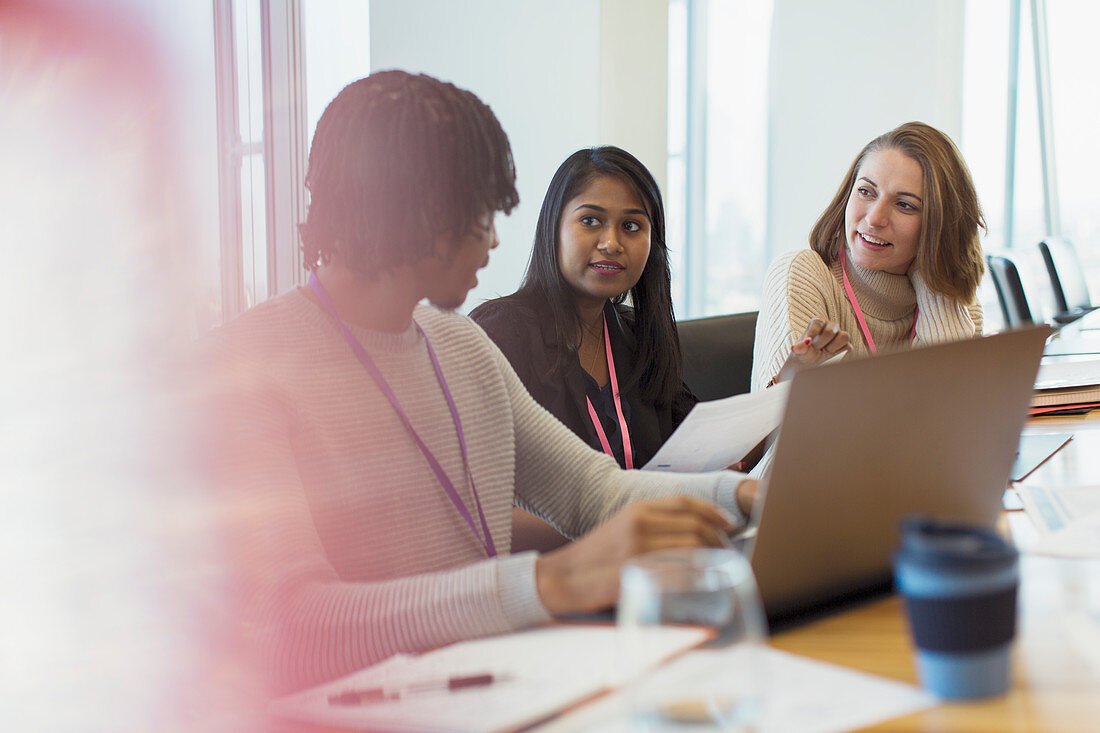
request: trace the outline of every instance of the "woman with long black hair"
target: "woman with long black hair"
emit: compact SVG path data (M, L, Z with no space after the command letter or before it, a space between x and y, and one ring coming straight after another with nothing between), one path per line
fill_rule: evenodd
M615 146L581 149L567 158L555 172L541 207L530 261L521 287L516 293L481 304L471 314L503 351L533 397L592 447L612 455L625 469L644 466L697 401L682 381L682 357L672 309L669 258L665 238L664 211L660 189L650 172L633 155ZM513 547L532 534L516 524Z

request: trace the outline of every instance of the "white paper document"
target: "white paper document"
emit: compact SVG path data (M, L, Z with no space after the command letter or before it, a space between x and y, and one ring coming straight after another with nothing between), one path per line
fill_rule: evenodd
M539 722L574 704L614 687L619 680L657 664L704 641L708 631L696 628L655 627L644 630L646 641L628 657L635 667L624 670L623 640L614 626L560 625L454 644L419 656L400 655L338 680L273 701L269 707L276 715L321 724L360 730L433 731L509 731ZM385 700L356 705L332 704L329 697L361 691L382 691ZM446 680L492 674L494 683L447 692ZM422 693L409 690L442 681L444 689Z
M740 460L765 437L780 425L790 387L790 382L784 382L762 391L738 395L724 399L698 403L652 459L644 466L645 470L667 471L691 473L720 470Z
M1058 531L1092 514L1100 513L1100 486L1046 487L1019 483L1016 488L1027 514L1042 535Z
M1100 385L1100 359L1090 359L1081 361L1065 361L1043 362L1039 368L1035 384L1036 390L1056 389Z
M915 686L820 662L767 647L755 658L760 667L758 674L766 680L761 722L753 730L763 733L827 733L857 729L934 706L938 703L933 697ZM683 686L685 695L697 697L707 689L730 684L730 680L712 673L713 669L734 668L744 650L734 648L723 651L692 651L655 672L653 681L672 686ZM543 733L631 731L627 692L616 692L555 721L539 731ZM646 729L655 733L688 733L715 729L686 723L649 721L657 725ZM729 656L725 664L715 664L719 656Z
M1088 558L1100 560L1100 511L1077 520L1062 529L1043 535L1027 549L1030 553L1070 558Z
M1050 555L1065 557L1100 557L1100 486L1089 486L1049 488L1023 484L1016 487L1025 510L1039 532L1040 538L1027 549L1033 554Z

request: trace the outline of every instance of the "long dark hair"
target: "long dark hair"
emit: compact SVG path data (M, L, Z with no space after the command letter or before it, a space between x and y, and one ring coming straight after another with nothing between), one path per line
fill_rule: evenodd
M560 271L558 258L562 212L566 204L597 176L614 176L627 182L642 202L651 224L650 254L639 280L629 292L634 311L635 359L624 384L638 386L643 398L656 404L668 404L681 386L683 369L681 350L672 310L670 268L665 233L663 200L658 185L646 167L630 153L612 145L579 150L567 158L554 174L544 198L538 219L531 256L522 284L515 297L539 303L541 308L549 307L558 343L571 346L571 350L560 353L554 369L563 374L572 362L578 343L581 324L573 290ZM611 299L616 305L626 300L626 292Z
M378 72L347 85L327 106L318 123L311 147L306 185L311 194L307 220L299 226L305 267L311 269L330 260L340 245L345 251L349 268L369 276L429 257L439 235L454 235L455 246L484 210L510 212L518 202L513 161L509 141L492 111L472 93L431 77L394 70Z

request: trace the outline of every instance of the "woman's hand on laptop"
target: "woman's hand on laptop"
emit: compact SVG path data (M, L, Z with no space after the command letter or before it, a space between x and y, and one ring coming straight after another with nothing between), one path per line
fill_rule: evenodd
M637 555L656 550L677 547L730 547L729 533L738 526L727 512L701 499L686 495L628 504L607 521L582 538L557 550L540 556L536 562L536 583L540 598L547 611L556 615L600 610L614 605L619 595L619 575L623 562ZM745 483L738 487L739 502Z
M848 351L850 341L848 333L840 328L838 323L814 317L808 324L803 334L802 339L794 344L783 366L771 383L790 380L800 369L818 364Z

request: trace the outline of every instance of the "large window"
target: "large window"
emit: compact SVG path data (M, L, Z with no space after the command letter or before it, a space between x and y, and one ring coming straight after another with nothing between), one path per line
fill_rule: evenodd
M216 50L221 224L221 301L213 322L226 319L303 281L297 226L304 218L307 209L304 185L309 141L324 106L347 83L369 73L368 3L351 0L213 0Z
M761 279L769 258L765 248L767 143L767 83L772 2L730 2L726 0L670 0L669 83L668 236L673 252L674 297L679 318L756 309Z
M1100 65L1100 48L1093 37L1100 18L1100 4L1078 0L967 0L966 5L928 4L926 12L914 17L905 5L835 2L826 12L808 0L669 0L669 134L668 217L673 248L677 310L679 317L757 309L762 275L769 261L784 248L804 245L813 212L789 206L791 195L826 203L845 165L868 138L910 118L930 121L955 136L971 168L987 218L986 249L1014 251L1038 316L1051 313L1049 286L1035 247L1046 234L1061 234L1075 243L1090 281L1100 274L1100 217L1092 171L1100 157L1100 139L1091 131L1100 115L1100 88L1088 71ZM882 33L866 37L862 67L856 50L831 48L838 32L856 33L860 23L870 23ZM858 124L868 117L879 120L856 139L846 139L838 119ZM999 308L991 288L982 288L988 327L997 329ZM810 120L797 129L819 134L789 135L791 114L805 114ZM806 152L806 181L788 169ZM909 50L885 61L873 51L876 42L887 57L897 48ZM838 168L824 179L814 177L825 162ZM804 108L787 97L792 93L811 97ZM802 88L790 82L800 75L816 81ZM868 83L854 86L843 77L864 77ZM829 88L814 104L815 84ZM787 228L777 237L776 223ZM773 87L779 77L787 86ZM785 24L777 36L780 15Z
M1061 233L1076 245L1086 271L1091 276L1100 277L1100 207L1097 200L1096 172L1100 156L1100 138L1095 131L1100 116L1100 88L1094 71L1100 67L1100 48L1096 36L1100 23L1100 4L1086 0L1048 0L1045 4L1048 36L1054 151L1057 162L1056 176Z
M1076 244L1089 276L1100 275L1100 219L1090 175L1100 147L1090 127L1100 116L1100 94L1087 71L1100 63L1100 49L1087 34L1100 18L1100 5L1080 0L967 0L966 4L931 3L916 16L908 4L839 0L826 6L813 0L668 0L668 164L665 194L677 316L692 317L757 309L764 270L779 251L800 246L854 153L871 137L909 118L930 121L956 137L971 167L989 221L988 250L1013 249L1028 266L1024 274L1037 289L1046 286L1031 254L1044 234L1063 234ZM310 138L322 109L344 84L369 73L369 5L365 0L213 0L216 33L222 214L220 320L302 281L296 225L305 214L304 176ZM846 34L863 36L862 52L876 59L859 65L855 51L838 49L836 39ZM518 140L532 123L522 116L506 121ZM599 142L579 126L574 146ZM575 103L576 94L547 100L554 107ZM986 298L993 328L996 303ZM1047 299L1039 297L1035 309L1048 310ZM490 12L480 1L469 12Z
M1062 235L1075 244L1089 281L1100 275L1100 218L1096 213L1096 188L1092 185L1094 162L1100 158L1100 145L1091 129L1100 112L1100 94L1086 70L1100 63L1100 53L1090 31L1100 22L1100 5L1072 0L968 0L966 14L964 128L962 147L971 166L990 225L987 249L1010 251L1019 267L1034 315L1041 319L1053 313L1050 289L1035 245L1047 234ZM984 305L992 321L996 321L996 299L987 291Z

